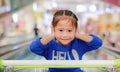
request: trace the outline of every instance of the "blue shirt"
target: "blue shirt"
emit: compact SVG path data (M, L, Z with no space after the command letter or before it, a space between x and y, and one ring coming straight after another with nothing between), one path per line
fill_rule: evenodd
M38 38L34 41L31 43L30 48L31 51L39 55L45 56L44 57L48 60L74 60L78 59L76 60L81 60L83 55L87 52L89 51L98 49L102 44L102 40L98 37L92 34L91 35L93 38L94 39L89 42L85 42L79 39L75 38L68 46L64 46L58 43L55 39L51 40L48 44L43 44L40 42L40 38ZM79 68L52 68L48 70L50 71L48 72L84 72Z

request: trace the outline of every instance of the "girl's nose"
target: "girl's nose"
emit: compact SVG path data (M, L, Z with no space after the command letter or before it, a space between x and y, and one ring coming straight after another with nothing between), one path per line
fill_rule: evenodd
M63 36L67 36L68 35L66 31L64 31L63 34Z

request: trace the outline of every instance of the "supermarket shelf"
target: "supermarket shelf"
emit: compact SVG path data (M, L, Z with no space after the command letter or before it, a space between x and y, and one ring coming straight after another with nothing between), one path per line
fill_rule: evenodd
M110 50L117 53L120 53L120 50L116 48L109 46L103 46L103 48Z
M19 44L25 43L29 41L32 41L34 39L34 37L28 37L27 35L26 37L22 37L22 38L14 38L12 39L12 38L10 40L5 40L7 42L3 44L0 44L0 50L1 48L9 47L9 46L15 46L15 45L19 45ZM27 37L28 37L28 38Z
M106 46L104 46L100 49L103 51L115 57L116 58L120 58L120 50L116 49L112 47Z
M14 51L19 49L30 44L30 42L25 42L27 43L22 43L18 45L13 46L10 48L9 46L5 48L0 49L1 51L0 52L0 56L3 56Z

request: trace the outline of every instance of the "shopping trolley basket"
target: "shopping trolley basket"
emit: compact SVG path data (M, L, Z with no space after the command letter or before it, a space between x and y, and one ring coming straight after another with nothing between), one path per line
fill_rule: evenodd
M13 68L14 69L23 68L101 68L106 69L106 72L116 72L116 69L119 68L120 68L120 59L116 59L118 60L0 60L0 68L5 70L3 71L6 72L14 72ZM9 71L7 70L9 67Z

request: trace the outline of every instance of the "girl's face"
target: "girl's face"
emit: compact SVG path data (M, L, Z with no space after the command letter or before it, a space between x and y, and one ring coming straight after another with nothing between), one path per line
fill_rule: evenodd
M59 43L65 46L69 45L70 43L75 37L76 28L73 26L71 21L69 20L60 20L55 27L55 35L56 39L58 42Z

